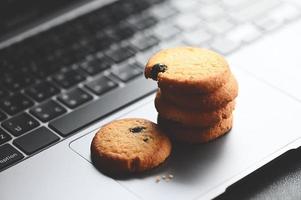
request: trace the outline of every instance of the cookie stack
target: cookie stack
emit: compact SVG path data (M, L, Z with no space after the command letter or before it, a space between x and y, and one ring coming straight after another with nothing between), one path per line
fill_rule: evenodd
M155 106L158 112L158 124L173 138L181 142L196 143L202 143L210 141L228 132L232 127L233 118L232 113L235 107L235 99L238 93L238 84L235 78L231 72L227 62L222 56L210 50L192 47L180 47L176 48L166 49L157 53L150 58L145 69L145 77L157 80L159 88L155 100Z

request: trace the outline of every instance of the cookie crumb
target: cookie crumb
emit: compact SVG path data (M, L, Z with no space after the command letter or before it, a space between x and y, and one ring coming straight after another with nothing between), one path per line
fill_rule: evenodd
M167 177L164 175L162 177L163 180L166 180Z
M156 183L160 182L161 178L162 177L158 176L156 178Z
M169 174L168 177L169 179L173 179L175 177L171 174Z

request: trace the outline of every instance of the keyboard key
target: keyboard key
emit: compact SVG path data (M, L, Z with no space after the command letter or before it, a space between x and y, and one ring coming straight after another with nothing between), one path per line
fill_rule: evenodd
M138 30L143 30L151 27L155 25L158 21L156 18L148 14L144 13L140 14L142 15L136 16L130 20L130 23Z
M118 109L143 97L153 92L157 89L157 85L154 82L146 80L143 76L129 83L122 88L118 88L109 93L108 93L101 98L95 101L90 103L85 106L49 123L49 127L56 131L63 136L67 136L96 121Z
M270 31L274 30L278 28L282 25L284 24L282 22L277 20L278 19L273 19L272 17L268 16L263 16L265 17L261 17L255 20L255 25L263 31Z
M110 32L103 32L101 31L96 33L96 41L92 42L91 47L96 49L98 51L104 50L110 46L115 42L113 37L110 34L109 36Z
M166 24L162 25L155 27L153 31L154 31L155 36L159 38L161 41L170 40L177 36L182 31L179 28L174 25L170 24Z
M39 124L36 120L26 113L23 113L19 115L9 119L3 122L2 125L5 129L13 135L15 136L19 136L25 133L26 132L31 130L38 126L39 126Z
M21 94L16 94L12 96L4 99L1 101L0 102L0 107L7 113L11 115L13 115L30 107L34 104L33 102L23 95Z
M61 95L56 98L65 105L72 109L77 107L93 99L93 97L89 94L81 89L77 88L74 89Z
M126 82L142 74L143 73L141 68L138 63L133 63L131 64L126 64L119 66L118 66L112 70L112 74L114 75L124 82Z
M251 42L259 38L262 34L260 30L256 27L254 25L250 24L247 23L236 27L232 30L228 32L226 37L233 41L240 43L243 42Z
M158 51L159 51L160 44L158 47L152 48L143 52L139 52L135 58L135 59L137 62L143 64L141 65L144 70L144 66L142 65L145 65L150 57Z
M141 51L144 51L158 44L159 43L159 39L155 36L151 35L141 35L137 37L132 40L131 43L135 48Z
M274 19L278 21L284 22L286 21L290 21L295 19L301 15L299 7L296 6L292 4L286 3L282 3L281 5L274 9L270 12L267 14L270 16Z
M1 129L0 130L0 145L1 145L10 140L11 138L11 136Z
M188 45L193 46L200 46L206 42L207 42L212 39L212 35L202 29L200 29L190 32L188 32L183 34L183 42Z
M183 1L179 0L177 1L171 1L171 2L174 7L182 12L191 12L196 9L199 9L200 6L197 3L197 1L191 1L193 0L187 1Z
M261 17L254 20L254 22L258 27L264 31L270 31L280 27L281 25L285 24L285 23L295 19L300 16L300 10L298 7L288 4L283 3L272 10L268 13Z
M158 19L162 19L161 20L169 18L176 15L178 12L179 11L172 6L173 5L167 4L160 4L158 5L153 7L150 11L151 15Z
M24 74L20 73L18 74L11 74L3 76L1 81L4 87L11 91L15 91L25 87L35 82L36 78L35 78L28 74Z
M113 31L113 32L110 33L116 41L119 41L127 39L131 37L135 34L137 27L134 27L133 25L123 22L125 23L122 23L118 25L117 26Z
M25 153L28 155L35 153L35 152L44 148L59 140L59 137L46 128L45 127L41 127L29 133L14 140L13 143L15 145Z
M56 94L60 91L59 89L49 82L44 81L44 82L39 83L33 86L26 90L26 94L35 100L39 102L46 100L46 99L51 97Z
M6 113L3 113L1 110L0 113L0 121L2 121L8 117L4 114Z
M202 18L207 21L212 21L217 19L220 18L225 15L225 13L222 7L221 7L217 4L211 4L213 5L209 5L201 6L201 9L199 9L199 13Z
M11 165L22 159L24 156L22 154L9 144L4 144L6 145L0 146L0 170L2 170Z
M222 0L223 4L228 8L234 10L240 8L244 6L248 6L246 5L251 4L257 1L241 0Z
M201 21L198 16L197 16L193 14L183 14L179 16L175 19L175 25L181 29L184 30L188 30L195 29L195 28L200 26L201 22Z
M98 95L101 95L113 89L118 86L118 84L108 78L104 76L102 76L98 78L97 79L90 82L86 84L85 83L85 87L92 91L94 93Z
M228 31L234 27L234 24L227 19L223 18L224 19L221 19L213 21L206 23L207 26L210 31L216 34L223 34Z
M119 63L126 60L127 59L135 55L136 52L132 46L127 45L125 46L121 46L111 49L105 53L107 54L106 55L111 58L111 59L117 63Z
M1 99L8 95L8 92L2 88L0 88L0 99Z
M240 44L240 43L235 42L225 38L217 38L213 40L211 44L210 44L213 49L218 52L224 55L228 54L232 52L238 48L239 48Z
M31 72L37 76L41 78L45 78L54 73L58 71L60 68L58 64L53 64L53 67L52 64L46 63L41 62L41 63L36 62L32 62L28 67Z
M272 9L278 5L279 5L279 1L277 0L263 0L259 1L256 1L256 2L237 10L237 11L229 13L232 18L237 21L242 22L254 19L269 12Z
M61 73L56 74L53 78L58 84L64 88L69 88L85 80L85 77L77 71L73 70L68 70L70 71L59 72Z
M160 48L162 49L169 48L177 47L185 45L184 44L183 38L179 37L175 37L177 38L173 38L172 40L169 40L160 44Z
M51 100L37 106L30 110L30 113L43 122L46 122L51 120L65 113L67 110L54 101L52 100Z
M108 58L107 57L102 55L96 58L91 58L93 59L87 60L85 61L80 64L81 69L82 69L90 75L95 75L109 68L112 64L112 60Z

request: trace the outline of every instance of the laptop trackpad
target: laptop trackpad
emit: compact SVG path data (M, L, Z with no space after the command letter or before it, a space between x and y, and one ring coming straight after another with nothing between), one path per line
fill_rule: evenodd
M301 135L301 129L299 123L299 118L301 111L301 104L276 90L258 81L249 75L239 70L233 70L239 81L240 89L236 109L234 113L234 126L230 133L223 137L213 142L207 144L185 147L178 146L174 147L173 153L168 161L160 167L142 176L132 178L125 180L116 180L123 186L143 199L194 199L200 197L213 197L221 193L230 185L255 169L261 166L282 153L299 145L297 140ZM90 162L90 156L89 150L91 140L95 133L93 132L72 142L70 147ZM143 117L155 121L157 115L152 101L138 109L122 117ZM156 184L156 176L167 174L171 174L175 177L169 182L162 180Z

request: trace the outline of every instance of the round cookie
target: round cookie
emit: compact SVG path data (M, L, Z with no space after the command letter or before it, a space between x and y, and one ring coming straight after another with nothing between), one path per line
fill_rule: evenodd
M167 132L170 136L171 137L180 142L195 144L204 143L211 141L220 137L227 133L231 130L233 122L233 118L231 115L229 118L223 119L221 121L214 125L206 128L196 128L186 127L179 123L175 122L165 119L160 116L158 116L158 123L160 127Z
M230 117L235 106L235 102L233 101L230 102L225 106L216 110L205 112L186 109L177 106L169 102L162 98L161 94L158 91L155 100L155 106L159 114L163 117L170 120L174 121L179 122L187 126L198 127L207 127L211 125L213 125L217 123L223 119L228 118Z
M229 81L224 85L215 91L211 93L204 95L206 94L183 94L179 92L175 92L167 90L161 89L161 94L164 99L184 108L191 109L197 109L200 111L208 111L212 110L226 106L229 102L234 100L237 97L238 93L238 85L237 81L233 75L231 75Z
M91 157L93 162L98 169L107 174L115 176L124 176L133 173L142 172L153 168L164 162L171 152L171 143L168 137L162 133L162 132L156 124L146 119L130 118L128 119L115 120L105 125L97 132L92 141L91 146Z
M161 88L188 93L209 93L217 89L226 83L230 76L231 72L227 62L222 56L212 51L206 49L194 47L179 47L175 48L171 48L160 51L151 57L145 67L145 78L151 78L158 81L158 86Z

